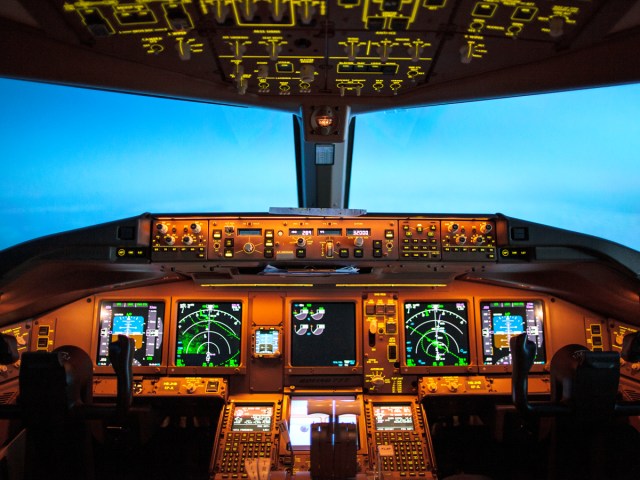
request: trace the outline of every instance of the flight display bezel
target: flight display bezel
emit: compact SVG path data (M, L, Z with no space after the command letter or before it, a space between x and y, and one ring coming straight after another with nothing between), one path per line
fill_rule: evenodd
M176 374L200 375L233 374L244 374L246 371L246 344L245 340L247 333L247 329L248 303L244 297L240 296L229 297L218 296L208 299L198 298L176 298L173 302L171 338L170 345L170 356L169 373ZM238 365L228 366L179 365L178 362L180 356L178 353L180 337L179 332L179 323L181 319L181 310L180 306L184 304L193 304L192 309L198 305L218 305L223 304L226 306L237 304L240 308L239 317L240 323L240 333L238 341L239 352L238 361ZM183 313L186 317L196 312Z
M115 375L112 365L98 365L98 361L102 323L101 319L103 306L108 303L112 304L117 303L130 304L154 304L161 307L162 313L162 345L160 349L160 361L158 365L133 365L132 370L134 374L159 374L166 373L167 368L166 363L168 358L170 319L170 313L166 299L159 297L142 297L136 298L128 297L104 297L100 296L94 303L94 325L92 342L91 346L92 358L94 365L94 373L98 375Z
M537 297L529 298L522 296L518 297L488 297L478 298L476 306L478 318L476 323L478 331L477 337L478 361L480 369L480 373L509 373L513 371L511 363L505 364L485 364L486 358L484 351L484 344L483 305L495 303L525 303L530 302L538 304L538 312L542 315L543 345L544 351L542 357L537 352L536 359L543 358L543 361L536 360L529 372L543 372L548 370L550 361L548 352L553 351L550 346L550 340L549 313L546 302L542 299Z
M476 349L475 314L473 303L465 298L453 298L439 297L431 299L411 297L399 300L402 307L400 334L401 356L401 371L406 374L442 374L473 373L477 371L477 353ZM427 307L433 305L440 305L455 309L457 305L464 305L466 316L466 332L462 331L467 343L465 346L467 351L465 358L468 362L464 365L421 365L412 363L414 355L408 351L407 344L408 339L407 330L408 326L407 321L418 313L407 314L407 305L421 305Z
M347 298L341 297L333 297L327 301L327 297L303 296L298 296L289 298L286 303L285 318L286 322L285 327L285 349L286 353L285 364L285 370L287 375L362 375L363 369L361 362L362 354L362 318L360 310L361 306L360 302L352 297ZM354 323L353 329L354 337L353 341L354 349L354 364L340 366L336 365L332 366L326 365L305 365L291 363L294 355L293 348L293 309L296 304L308 303L315 305L335 305L340 304L347 305L351 305L353 309L353 315L352 319Z

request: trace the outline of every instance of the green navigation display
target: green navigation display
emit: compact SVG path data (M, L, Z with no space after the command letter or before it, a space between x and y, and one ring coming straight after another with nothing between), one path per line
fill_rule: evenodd
M179 302L177 306L178 315L177 322L175 361L176 366L211 367L239 367L241 358L241 334L242 304L238 302Z
M470 363L467 306L466 302L404 302L404 324L406 363L408 367L455 366L465 366Z

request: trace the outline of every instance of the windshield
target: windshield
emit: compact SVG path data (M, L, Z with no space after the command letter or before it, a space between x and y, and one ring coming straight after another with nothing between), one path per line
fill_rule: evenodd
M271 207L297 207L296 175L291 115L267 110L204 104L0 79L3 101L0 123L3 132L5 157L0 194L0 219L8 226L0 242L0 249L43 235L150 212L158 213L199 212L265 212ZM432 213L499 213L607 238L640 250L640 176L636 159L640 146L640 84L573 92L360 115L357 120L349 206L375 212Z
M231 107L0 79L3 103L0 124L3 134L3 172L0 193L0 215L3 225L12 225L0 240L0 249L40 236L150 212L159 213L210 212L263 212L273 206L294 206L297 202L296 178L291 115L262 109Z
M640 84L578 91L405 110L388 111L358 116L354 151L350 206L374 212L437 213L502 213L509 216L607 238L640 251L640 167L638 163L640 148Z

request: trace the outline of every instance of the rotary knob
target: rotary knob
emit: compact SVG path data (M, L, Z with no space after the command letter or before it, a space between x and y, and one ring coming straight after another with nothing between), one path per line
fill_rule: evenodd
M190 245L194 243L194 238L188 235L185 235L182 240L183 244L186 245Z
M477 245L482 245L484 242L485 241L484 236L480 235L476 235L478 236L472 237L472 242Z
M363 246L364 244L364 239L361 237L356 237L354 240L354 245L359 248Z
M371 379L371 384L377 387L384 385L384 379L383 377L378 375L374 375Z
M164 240L167 245L173 245L175 242L175 238L172 236L169 235L165 237Z
M297 239L297 243L296 241L298 247L302 247L306 246L306 239L302 237L301 237Z
M193 223L190 225L190 229L191 229L193 233L197 234L201 232L202 230L201 224Z
M162 223L158 223L156 226L157 231L161 234L163 235L167 233L168 231L168 227L166 224Z
M250 254L254 252L255 250L255 246L250 242L248 242L244 244L243 249L245 253Z
M467 239L465 235L460 235L455 238L455 243L458 245L463 245L466 243Z

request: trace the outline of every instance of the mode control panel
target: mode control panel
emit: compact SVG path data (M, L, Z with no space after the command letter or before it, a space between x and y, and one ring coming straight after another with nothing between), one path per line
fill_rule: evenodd
M280 218L252 219L222 219L210 220L210 228L212 240L209 250L209 259L264 260L288 261L305 260L315 260L346 261L362 259L382 259L388 257L395 258L397 254L396 236L397 236L396 224L394 220Z
M286 217L278 216L256 217L221 217L210 218L176 217L155 219L152 226L152 260L158 261L271 262L303 263L317 261L348 265L376 261L438 261L449 260L472 261L496 261L495 222L488 218L433 219L418 217Z

